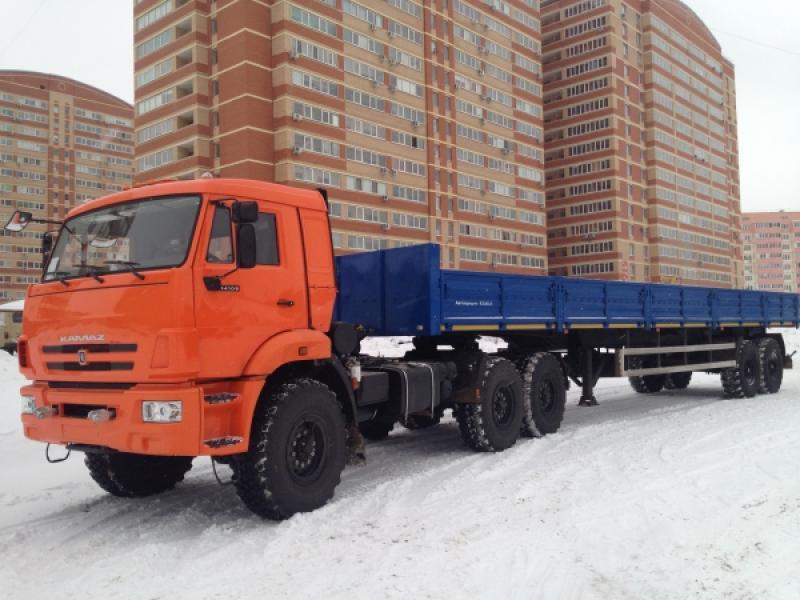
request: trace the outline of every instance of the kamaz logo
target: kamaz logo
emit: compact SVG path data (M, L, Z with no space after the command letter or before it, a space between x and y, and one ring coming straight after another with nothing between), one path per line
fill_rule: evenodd
M95 342L102 342L106 339L104 334L100 334L98 335L67 336L63 336L59 339L61 343L72 343Z

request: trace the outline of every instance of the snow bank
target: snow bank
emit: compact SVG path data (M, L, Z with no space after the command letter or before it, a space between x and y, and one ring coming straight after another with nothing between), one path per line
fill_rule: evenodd
M379 338L367 338L362 341L361 350L364 354L372 356L390 358L400 358L408 351L413 349L412 337L391 337ZM493 353L498 350L506 347L505 342L499 338L487 337L481 337L479 340L479 346L485 352Z
M0 399L0 436L9 434L13 432L21 432L20 415L20 400L19 389L25 382L18 369L17 357L11 355L4 351L0 351Z
M775 330L775 333L782 333L786 346L788 355L794 352L798 352L800 355L800 331L793 329L791 330L784 329L780 330ZM800 356L795 358L796 362L800 360Z
M599 408L577 408L578 391L572 390L561 432L539 440L521 440L513 449L494 456L466 450L450 417L439 427L413 432L397 427L386 441L369 445L367 466L347 469L333 501L322 509L278 524L261 521L243 509L232 488L216 486L207 460L198 459L186 482L173 491L154 498L126 501L104 495L89 479L78 457L54 467L44 462L42 445L22 439L18 424L18 377L12 358L0 353L0 388L4 398L0 421L0 449L5 467L0 492L0 575L4 599L61 598L116 600L168 598L217 599L271 598L373 600L377 598L652 599L724 598L790 600L800 598L797 557L800 534L800 401L800 372L788 373L782 393L743 400L722 400L718 377L697 376L688 392L638 396L621 380L604 381L598 390ZM374 347L387 353L393 348L380 341Z

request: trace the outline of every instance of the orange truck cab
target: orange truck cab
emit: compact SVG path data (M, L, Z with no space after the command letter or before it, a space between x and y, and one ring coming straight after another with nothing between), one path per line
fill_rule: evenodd
M117 481L106 473L124 458L182 478L192 457L205 455L223 458L248 451L256 406L265 391L266 377L291 368L332 387L343 404L341 417L352 423L354 416L349 374L332 357L331 319L336 295L332 246L324 192L242 180L205 179L162 183L136 188L86 203L70 212L49 254L41 283L30 287L26 298L24 330L18 345L21 372L33 382L22 389L24 433L28 438L86 451L90 471L99 484L120 495L141 495L134 482ZM293 511L278 505L260 510L280 517ZM358 444L357 427L350 427Z

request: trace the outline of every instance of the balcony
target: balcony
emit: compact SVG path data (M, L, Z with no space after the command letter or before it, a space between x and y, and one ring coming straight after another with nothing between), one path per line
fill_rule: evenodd
M177 128L180 129L194 125L195 121L194 113L190 111L177 116Z
M175 38L176 40L192 32L193 28L191 19L186 19L176 25L175 30Z
M192 81L188 80L176 86L176 99L180 99L190 95L194 93L194 86Z
M181 160L186 158L193 157L195 154L194 142L188 142L178 146L176 149L177 153L177 160Z
M193 55L191 49L187 49L176 55L176 70L181 68L192 63L193 61Z

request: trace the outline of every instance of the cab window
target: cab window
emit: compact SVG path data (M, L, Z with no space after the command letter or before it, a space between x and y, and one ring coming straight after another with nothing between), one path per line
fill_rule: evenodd
M263 265L279 265L279 256L277 240L276 218L274 214L264 213L259 213L258 220L254 225L256 235L257 257L256 264Z
M231 230L231 218L229 209L224 206L217 206L215 209L207 255L207 263L233 263L233 248Z

